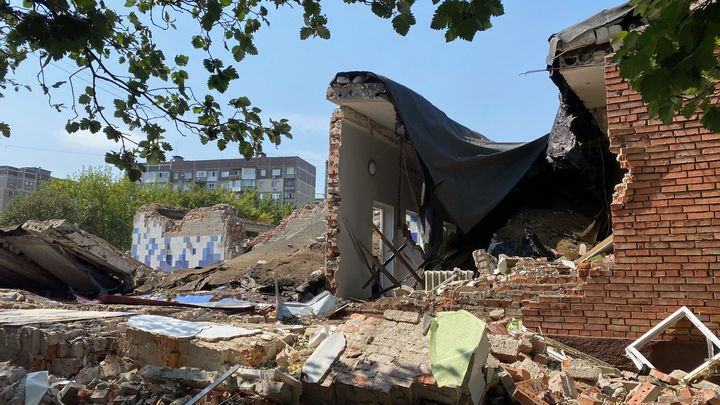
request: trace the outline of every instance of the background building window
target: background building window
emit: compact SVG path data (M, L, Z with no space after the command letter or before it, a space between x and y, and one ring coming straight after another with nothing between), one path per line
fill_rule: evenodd
M221 175L219 175L223 178L225 178L229 177L230 173L228 170L224 170L226 171L221 171Z
M279 168L275 168L277 169L272 169L272 177L280 177L281 175L281 169Z
M192 172L185 172L183 177L184 177L185 180L189 180L192 179Z
M272 189L277 191L280 186L280 181L272 181L271 186Z
M266 169L260 169L260 175L261 177L265 177L267 174L267 173Z
M207 172L202 170L198 170L197 172L196 170L196 177L199 178L203 178L207 177Z
M256 168L242 168L242 179L244 180L253 179L253 181L256 177Z
M216 184L212 182L208 182L210 183L207 183L207 188L211 190L215 189L216 185Z
M271 199L274 200L279 200L280 198L280 193L272 193L271 195Z
M286 167L285 170L286 175L294 175L295 173L295 167Z
M284 198L287 199L293 199L294 197L294 193L289 192L285 192L284 194Z

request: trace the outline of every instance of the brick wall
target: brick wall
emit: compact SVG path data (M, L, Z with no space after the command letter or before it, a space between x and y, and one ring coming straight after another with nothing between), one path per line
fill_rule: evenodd
M328 207L327 220L326 248L325 253L326 277L328 288L335 293L337 285L335 278L335 274L339 267L340 263L340 253L338 244L339 232L339 213L341 198L340 194L339 173L339 154L340 150L343 113L341 108L337 108L333 112L330 124L329 139L329 154L327 168L327 183L326 202Z
M585 296L545 302L530 303L523 308L523 314L529 316L528 327L542 327L546 333L558 334L637 338L682 305L688 306L713 332L720 332L720 214L720 134L711 133L703 128L697 117L677 117L668 125L649 118L646 107L641 98L620 76L616 65L609 62L605 69L609 134L612 152L617 154L622 167L626 172L623 180L616 188L612 205L615 263L609 270L592 271L583 288ZM681 324L666 338L685 339L694 338L685 324Z

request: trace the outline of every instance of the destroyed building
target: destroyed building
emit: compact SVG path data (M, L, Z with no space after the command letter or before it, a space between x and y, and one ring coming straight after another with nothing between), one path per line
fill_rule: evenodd
M56 301L17 289L0 289L0 403L270 404L420 404L720 404L717 363L720 359L720 309L715 283L720 254L720 190L720 136L703 129L697 118L678 118L668 125L650 119L642 99L622 80L612 58L611 34L643 25L627 5L607 10L551 36L548 68L562 98L551 132L525 144L497 143L456 123L416 93L388 79L368 72L340 72L332 82L327 97L338 105L331 120L327 203L299 209L269 232L252 240L253 251L223 265L173 272L135 270L139 287L132 292L111 284L95 299ZM0 275L27 289L29 282L46 279L39 292L60 277L73 290L104 279L125 280L135 263L69 224L53 221L0 230ZM182 231L202 227L225 233L235 219L223 205L191 211L156 206L144 208L138 228L147 234L154 224L161 231L146 240L159 260L189 248ZM291 279L299 274L312 277L296 289ZM233 222L235 232L249 231L251 223ZM318 267L325 259L327 286ZM177 236L181 247L170 246Z
M339 72L328 88L328 99L338 105L331 118L328 181L328 218L327 273L330 284L340 296L368 298L392 282L383 276L381 289L372 289L371 273L388 258L387 271L399 281L404 279L407 265L448 270L467 262L473 249L495 249L503 244L511 250L498 249L496 253L538 256L560 256L561 248L524 224L515 228L526 233L527 238L497 240L503 229L524 212L560 212L562 217L584 218L570 239L591 245L613 234L615 262L581 282L571 295L547 297L521 303L527 325L554 335L637 338L654 322L686 304L714 331L720 330L720 305L717 300L716 272L720 265L719 221L720 135L705 130L697 117L676 117L670 125L650 118L642 99L621 76L613 60L613 33L642 26L645 22L634 15L630 4L603 11L550 37L548 70L561 95L560 107L550 134L524 144L497 143L454 122L417 93L389 79L369 72ZM413 263L396 259L392 250L404 244L404 220L406 211L419 213L424 226L420 242L425 256ZM371 257L373 207L382 209L385 222L380 231L386 236L385 251L376 264ZM538 223L549 219L536 214L526 216Z
M24 224L12 227L0 228L0 277L3 287L21 288L51 296L65 297L72 292L85 296L95 296L99 294L127 293L133 290L133 274L142 264L118 250L105 241L64 220L50 220L48 221L29 221Z
M418 241L425 255L412 263L391 262L389 266L397 279L405 278L408 265L418 268L422 262L425 269L452 269L472 262L470 252L480 248L515 256L547 255L578 259L581 243L590 247L610 233L609 208L613 185L620 179L619 168L608 148L608 141L593 115L582 106L563 101L550 134L528 143L497 143L453 121L421 96L392 80L367 72L339 73L328 89L328 99L339 105L331 121L328 190L329 214L327 270L334 278L339 295L365 297L375 292L364 280L372 237L371 216L373 209L382 211L383 226L379 231L393 244L401 247L411 224L404 222L407 215L419 215L424 226ZM380 261L388 259L394 253L388 248Z
M272 229L272 225L241 219L237 216L234 208L226 204L218 204L209 208L188 209L150 204L140 208L134 218L131 253L133 257L150 267L165 270L200 267L222 262L233 258L243 253L244 243L248 237L247 232L259 233Z

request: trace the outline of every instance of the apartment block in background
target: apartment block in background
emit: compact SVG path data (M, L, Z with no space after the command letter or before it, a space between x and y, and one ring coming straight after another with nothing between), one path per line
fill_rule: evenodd
M195 184L207 189L224 188L234 192L241 192L246 190L255 189L261 198L268 197L282 204L292 204L298 206L315 201L315 189L316 167L299 157L270 157L260 155L250 159L186 160L179 156L174 156L170 162L148 165L141 181L145 183L170 184L174 189L188 190Z
M41 182L50 179L51 171L46 170L34 167L28 167L18 168L10 166L0 166L0 209L5 208L9 203L11 199L19 195L30 193L39 190L39 186Z

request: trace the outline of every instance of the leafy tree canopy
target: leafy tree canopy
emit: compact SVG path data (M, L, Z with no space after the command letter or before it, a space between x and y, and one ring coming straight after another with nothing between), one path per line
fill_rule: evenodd
M158 120L168 120L179 132L198 135L202 143L215 142L221 151L231 144L237 145L241 154L248 158L260 150L264 138L277 145L283 137L290 137L290 125L286 119L264 121L260 115L261 111L245 96L230 99L223 108L217 95L226 92L231 82L239 78L236 68L217 56L230 53L237 63L258 52L253 39L261 26L270 24L271 10L283 7L300 7L303 11L303 19L299 34L302 39L311 37L330 38L330 33L320 0L126 0L123 6L99 0L32 0L16 1L0 0L0 84L4 89L27 85L16 82L14 74L23 62L35 59L27 66L39 66L38 80L40 88L48 95L59 87L70 87L73 97L71 106L51 101L51 105L59 110L69 108L77 115L65 125L68 132L87 130L93 133L101 132L108 138L121 144L120 151L106 154L106 161L126 171L131 179L137 180L144 168L139 158L153 162L162 161L172 148L164 139L165 129ZM447 39L461 38L471 40L476 31L490 28L490 16L503 14L499 0L432 0L438 7L432 23L433 28L445 30ZM415 22L412 10L414 0L344 0L366 5L378 16L391 19L394 30L404 35ZM162 31L177 31L181 19L183 32L193 32L189 45L205 54L201 61L191 61L189 56L181 53L168 55L154 39ZM44 68L51 62L67 59L77 67L67 80L45 83ZM201 63L207 75L206 89L194 89L186 85L190 77L187 68L190 63ZM109 105L98 99L98 85L111 86L122 94ZM78 72L90 72L91 84L83 88L77 84ZM135 143L129 135L130 131L142 132L146 139ZM0 133L9 137L10 127L5 123L0 123Z
M143 185L124 178L115 178L109 168L90 168L83 170L71 179L54 179L42 183L40 191L12 199L9 205L0 212L0 226L21 224L28 220L64 219L78 224L81 228L102 238L122 249L130 249L134 215L140 206L150 203L156 203L189 208L206 207L222 203L230 204L235 207L240 217L268 223L277 223L292 212L293 207L289 205L280 206L269 198L260 199L255 191L251 191L238 194L220 188L213 190L204 189L197 186L188 191L175 190L166 185Z
M120 143L119 151L106 153L106 161L126 171L130 179L138 179L143 169L142 158L152 163L163 160L172 147L164 138L166 130L161 124L164 119L182 133L198 136L203 143L215 142L221 150L232 144L247 158L261 150L264 138L277 145L292 130L287 120L262 120L260 109L244 96L229 99L225 106L222 95L238 77L238 71L220 56L231 55L236 63L258 52L253 39L262 25L269 25L272 11L282 7L297 7L304 13L299 38L330 38L327 16L323 13L320 0L126 0L124 5L108 4L103 0L0 0L0 92L28 85L16 82L15 73L25 62L32 69L37 65L39 87L49 96L58 88L69 87L73 98L69 106L50 98L50 105L59 110L70 108L76 115L65 125L68 132L88 130ZM719 33L718 2L681 0L631 0L639 13L653 22L645 30L623 34L624 43L617 55L622 73L649 103L651 112L667 122L676 111L691 115L698 107L704 112L703 123L716 131L720 126L720 110L709 99L718 78L718 56L713 52ZM430 28L444 31L446 40L472 40L476 33L491 28L491 17L504 14L501 0L432 0L435 9ZM397 33L405 35L416 22L413 12L416 0L343 0L347 3L367 6L375 15L389 20ZM190 32L189 45L203 55L201 61L182 53L168 54L155 40L163 31L176 32L181 24L183 33ZM76 69L64 80L48 84L45 80L44 69L48 64L67 59ZM187 65L203 64L207 85L201 90L190 87ZM110 103L101 102L97 95L98 85L110 86L120 94ZM92 79L87 87L78 86L76 74L88 72ZM129 131L141 132L145 138L137 142L130 138ZM10 127L0 121L0 133L9 137Z
M669 124L678 112L688 118L700 111L703 125L713 131L720 132L720 107L717 102L716 91L720 74L720 58L716 50L720 36L720 3L712 0L697 1L685 0L631 0L637 14L647 18L649 25L639 30L620 33L617 40L622 40L622 46L616 54L622 76L629 80L632 87L642 94L651 114Z

